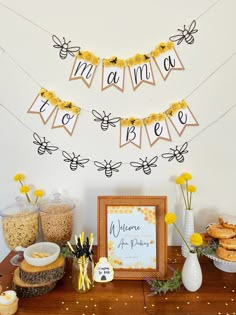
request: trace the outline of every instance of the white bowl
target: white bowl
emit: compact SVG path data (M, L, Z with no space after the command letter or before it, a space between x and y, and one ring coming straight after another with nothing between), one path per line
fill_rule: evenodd
M24 257L27 263L33 266L44 266L49 264L55 261L58 257L60 253L60 248L57 244L50 242L39 242L41 243L36 243L28 247L24 250ZM33 253L42 253L49 254L49 256L40 258L36 258L32 257Z

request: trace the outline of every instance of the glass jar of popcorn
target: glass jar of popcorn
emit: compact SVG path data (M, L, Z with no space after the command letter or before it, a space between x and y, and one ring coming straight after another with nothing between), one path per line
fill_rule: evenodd
M23 251L22 247L25 248L35 243L38 233L38 210L37 206L26 201L19 197L14 204L0 211L1 220L4 239L8 247L12 250L19 253L11 259L11 263L17 267L23 259Z
M42 232L44 240L47 241L56 243L60 246L64 245L71 239L73 228L73 210L75 206L74 203L69 200L64 199L61 195L57 193L50 199L46 200L42 200L40 204L40 216Z

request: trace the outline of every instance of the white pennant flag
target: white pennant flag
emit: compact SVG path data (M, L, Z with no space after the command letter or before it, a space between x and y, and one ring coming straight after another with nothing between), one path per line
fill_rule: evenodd
M44 124L46 124L56 108L56 106L53 106L50 102L50 101L44 98L43 98L39 93L31 106L27 112L28 113L39 114Z
M187 126L199 126L199 125L196 119L192 113L188 106L186 108L182 109L179 110L176 114L169 118L171 122L180 137L182 135L184 131Z
M102 76L102 91L103 91L108 88L113 86L117 88L119 90L123 92L124 90L124 81L125 71L125 67L121 68L122 67L113 66L109 66L107 67L103 65Z
M167 51L162 53L158 56L153 58L161 74L163 79L166 80L172 70L184 70L184 67L174 47L173 49L167 50Z
M142 126L138 127L136 126L132 126L124 127L120 126L120 148L130 143L131 143L139 148L141 148L141 142Z
M78 115L74 114L70 111L64 110L60 110L58 107L53 123L52 128L58 128L62 127L71 135L72 135L76 124L77 123Z
M70 76L69 81L73 80L82 79L87 86L90 87L92 83L97 66L92 63L91 62L84 59L75 57L74 65L73 66Z
M149 62L143 63L137 65L131 66L129 66L129 70L131 78L133 88L134 92L142 83L147 83L153 85L155 85L155 83L152 69L150 60Z
M155 122L149 125L145 125L146 130L150 146L152 147L157 141L161 139L169 141L171 141L171 138L166 119L161 121Z

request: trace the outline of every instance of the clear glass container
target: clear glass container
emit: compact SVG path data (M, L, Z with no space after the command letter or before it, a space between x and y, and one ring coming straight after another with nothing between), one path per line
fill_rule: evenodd
M2 227L4 239L7 245L11 250L20 252L11 259L11 263L17 267L23 259L23 252L17 247L22 247L26 248L36 242L36 240L38 233L38 210L37 206L26 201L19 197L16 199L16 203L0 211L0 214L2 222Z
M93 286L94 280L94 265L93 261L89 260L90 259L85 256L83 256L79 258L73 258L72 267L72 285L73 289L80 293L85 293L91 290Z
M75 206L74 203L69 200L64 199L59 193L53 195L53 199L45 199L40 202L40 216L41 226L43 237L45 241L57 243L60 247L64 245L71 239L73 228L73 210Z

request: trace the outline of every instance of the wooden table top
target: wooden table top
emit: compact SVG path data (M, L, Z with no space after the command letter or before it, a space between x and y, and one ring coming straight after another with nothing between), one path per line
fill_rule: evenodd
M119 314L150 315L158 314L163 315L184 315L236 315L236 274L232 273L224 272L216 268L210 259L204 257L200 259L203 275L203 283L200 289L196 292L188 292L182 285L180 290L176 292L169 292L164 295L160 295L150 296L150 286L143 280L115 280L106 284L95 283L94 287L90 292L82 294L73 290L71 282L71 268L67 267L64 277L58 281L55 289L49 293L41 296L30 298L20 298L17 315L62 314L93 315ZM15 267L10 264L9 260L14 253L10 253L3 261L0 265L0 282L4 291L11 288L12 278L12 274ZM172 276L174 268L181 271L184 259L180 254L180 248L172 246L168 248L168 268Z

